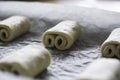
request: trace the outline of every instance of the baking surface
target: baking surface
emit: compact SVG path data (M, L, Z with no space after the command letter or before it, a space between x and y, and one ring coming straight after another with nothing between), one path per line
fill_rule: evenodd
M0 0L1 1L28 1L37 2L35 1L39 2L48 3L57 4L68 5L77 6L81 6L85 7L94 8L106 10L111 11L120 12L120 0Z
M41 1L45 2L58 4L67 5L81 6L85 7L94 8L106 10L111 11L120 12L120 0L39 0L37 1Z
M0 58L7 56L11 52L21 48L29 44L36 44L42 46L44 45L41 42L41 36L43 32L52 27L58 23L64 20L73 20L78 21L81 26L82 32L81 36L74 44L69 50L61 51L54 49L49 49L52 54L53 59L51 65L42 73L37 75L35 79L44 80L71 80L86 68L89 63L96 59L101 57L100 48L100 46L105 39L107 38L111 31L115 28L120 27L120 14L118 13L101 10L90 8L79 7L58 5L52 4L46 4L34 2L35 3L27 2L0 2L0 18L1 20L13 15L20 15L27 16L32 22L31 30L26 34L20 37L9 43L6 43L0 42ZM9 79L14 80L28 80L23 78L22 79L19 77L18 79L16 76L12 76L2 72L0 72L0 80L7 80Z

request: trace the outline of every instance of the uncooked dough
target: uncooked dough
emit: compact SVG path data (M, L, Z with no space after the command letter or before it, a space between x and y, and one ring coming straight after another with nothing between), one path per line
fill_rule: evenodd
M10 17L2 21L0 21L0 40L4 41L8 41L6 42L11 41L22 34L28 31L30 27L31 23L30 25L30 20L28 18L21 16L14 16Z
M120 59L120 28L116 28L118 29L114 29L109 36L102 45L101 48L102 56L107 57L116 57Z
M98 59L91 63L85 70L86 71L84 71L80 74L79 74L75 80L120 80L120 61L116 59L105 58L101 58L99 59Z
M60 50L65 50L70 48L75 41L77 39L78 39L81 32L80 26L77 22L73 21L68 21L70 20L66 21L63 21L58 24L52 28L49 29L43 33L42 40L43 44L47 47L51 47L49 48L55 47Z
M36 75L44 70L50 65L51 59L51 55L48 50L37 45L29 45L27 46L26 46L23 48L17 51L12 53L8 56L3 57L5 58L0 59L0 70L5 71L11 72L15 74L20 75L32 77L36 76Z

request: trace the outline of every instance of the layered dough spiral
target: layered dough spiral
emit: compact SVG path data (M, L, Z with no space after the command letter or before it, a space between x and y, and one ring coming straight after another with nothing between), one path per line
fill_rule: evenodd
M42 36L42 40L43 44L47 47L51 47L49 48L54 47L55 47L60 50L65 50L70 48L77 38L79 38L79 36L81 32L80 26L77 22L73 21L63 21L61 22L52 28L51 28L44 32Z
M101 48L102 56L107 57L116 57L120 59L120 35L119 37L120 33L120 28L116 28L118 29L114 29L109 36L104 42L101 46Z
M73 80L120 80L120 70L119 72L120 68L120 61L116 59L106 58L101 58L99 59L98 59L94 61L81 73L77 76L78 77Z
M21 35L29 30L31 24L30 23L29 19L23 16L13 16L11 17L10 17L2 21L0 21L0 40L5 41L6 42L11 41L17 37Z
M31 77L33 77L37 75L37 74L41 72L49 66L51 61L51 55L48 50L37 45L30 45L26 46L23 48L17 51L10 54L11 55L6 56L1 59L0 60L0 70L5 71L11 72L15 74L20 75Z

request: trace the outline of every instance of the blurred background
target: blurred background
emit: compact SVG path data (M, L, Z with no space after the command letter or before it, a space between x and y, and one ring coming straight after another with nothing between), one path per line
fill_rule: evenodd
M120 0L14 0L17 1L31 1L35 2L38 1L36 2L50 3L56 4L69 5L80 6L89 7L102 9L112 11L120 12ZM1 1L14 1L12 0L0 0Z

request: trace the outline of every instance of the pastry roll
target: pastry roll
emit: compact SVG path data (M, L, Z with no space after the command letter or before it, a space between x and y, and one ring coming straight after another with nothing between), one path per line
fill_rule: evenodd
M118 29L114 29L109 36L102 45L101 48L102 56L107 57L115 57L120 58L120 35L119 37L120 33L120 28L116 28Z
M25 17L21 16L13 16L11 17L6 19L2 21L0 21L0 39L3 41L8 41L6 42L11 41L17 37L21 35L29 30L30 26L31 25L29 20Z
M120 61L116 59L104 58L100 58L102 59L98 59L96 60L88 66L85 70L86 71L84 71L74 80L120 80L120 70L119 72L120 68Z
M0 70L5 71L11 72L15 74L20 75L31 77L33 77L37 75L37 74L41 72L49 66L51 61L51 55L48 51L47 49L43 48L39 47L41 46L33 45L29 45L25 47L15 52L14 52L11 54L5 57L0 60Z
M73 21L63 21L61 22L52 28L49 29L43 33L42 40L43 44L47 47L51 47L49 48L54 47L55 47L60 50L65 50L70 48L77 38L79 38L80 33L81 31L80 26L77 22Z

